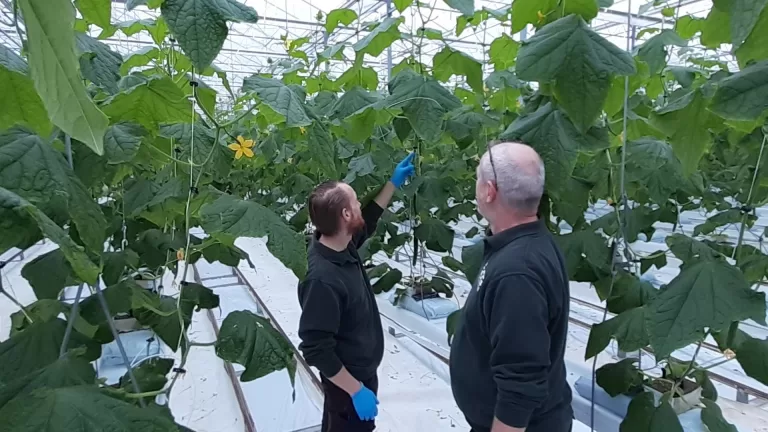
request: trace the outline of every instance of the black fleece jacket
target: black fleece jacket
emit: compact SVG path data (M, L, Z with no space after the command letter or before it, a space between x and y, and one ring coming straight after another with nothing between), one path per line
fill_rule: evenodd
M510 229L485 239L484 263L468 297L452 344L450 364L452 389L458 405L470 423L489 429L495 417L511 427L527 428L527 432L557 432L569 430L571 415L571 391L567 382L564 362L569 310L569 284L563 256L543 223L535 222Z
M383 357L384 341L381 320L373 291L357 250L369 236L375 232L377 223L383 212L382 208L373 201L362 210L366 228L352 239L346 250L339 252L325 246L315 239L310 245L308 252L308 272L304 281L299 284L298 295L302 310L299 326L300 349L308 364L315 367L326 377L334 377L344 366L357 380L364 381L373 377Z

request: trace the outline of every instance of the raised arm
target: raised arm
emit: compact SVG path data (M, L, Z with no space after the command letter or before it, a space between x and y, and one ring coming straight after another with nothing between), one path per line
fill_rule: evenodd
M413 175L415 169L413 163L415 153L411 153L397 165L391 178L382 188L376 197L362 209L362 213L365 224L365 230L353 238L353 243L358 249L376 230L378 221L386 208L389 206L395 191L403 185L406 179Z

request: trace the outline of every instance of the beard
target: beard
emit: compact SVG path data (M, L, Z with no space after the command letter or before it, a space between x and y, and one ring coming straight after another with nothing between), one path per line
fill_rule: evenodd
M355 234L360 232L365 229L366 224L361 214L358 213L348 226L349 232Z

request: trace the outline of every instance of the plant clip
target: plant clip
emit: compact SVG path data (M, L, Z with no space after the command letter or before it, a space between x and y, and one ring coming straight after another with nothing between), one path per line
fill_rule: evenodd
M752 206L748 205L743 205L740 209L741 212L745 214L747 213L751 213L754 209Z
M169 41L172 43L176 43L176 39L172 38L169 38Z
M177 373L185 374L186 372L187 371L183 368L179 368L181 367L177 368L173 368L172 372Z
M182 151L182 149L181 148L177 146L177 147L174 148L174 152L179 153L183 152Z
M186 281L182 281L179 283L183 286L188 286L189 284L190 283Z
M155 337L151 337L146 340L147 343L151 343L155 341Z
M190 190L193 195L198 195L199 193L199 191L198 187L192 186L191 185Z
M190 80L189 85L193 87L198 87L199 83L198 82L194 80Z

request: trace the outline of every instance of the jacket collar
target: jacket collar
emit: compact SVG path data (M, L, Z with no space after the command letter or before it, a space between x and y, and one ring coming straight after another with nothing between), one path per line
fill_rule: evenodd
M492 234L484 239L485 247L485 254L489 254L499 250L516 239L541 232L546 229L543 222L540 220L516 226L503 231L497 234Z
M312 241L311 247L313 251L325 259L335 264L340 265L351 263L357 263L357 260L350 251L350 247L342 251L336 251L326 246L320 242L318 236L315 236Z

